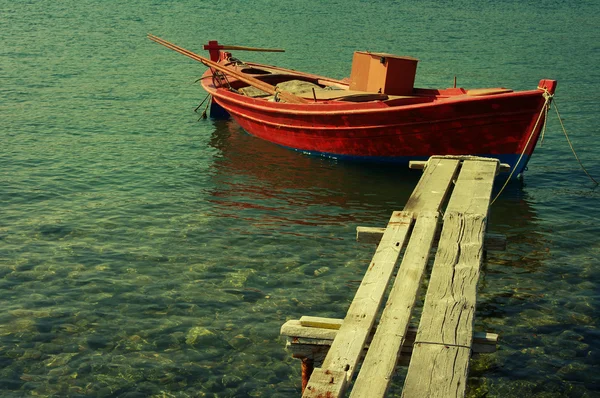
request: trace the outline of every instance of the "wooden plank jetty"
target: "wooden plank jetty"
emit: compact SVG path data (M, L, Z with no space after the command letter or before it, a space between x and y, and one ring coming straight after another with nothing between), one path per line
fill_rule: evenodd
M281 334L289 337L288 347L294 356L303 360L303 397L344 397L361 359L362 364L349 397L384 397L397 365L408 364L408 371L402 393L402 397L461 397L465 395L469 361L472 353L493 352L498 335L487 333L472 334L476 299L476 289L484 250L504 249L503 237L485 233L493 182L502 165L496 159L472 157L434 156L426 162L414 162L410 167L423 169L423 175L402 211L394 211L385 229L358 227L357 236L379 243L344 320L308 317L290 321L283 325ZM410 323L430 256L436 246L435 257L418 329L411 327ZM389 294L378 323L376 321L387 290ZM387 287L395 272L396 276L390 291ZM448 201L442 218L441 208ZM320 363L319 368L313 368L314 363ZM401 256L400 267L395 266Z

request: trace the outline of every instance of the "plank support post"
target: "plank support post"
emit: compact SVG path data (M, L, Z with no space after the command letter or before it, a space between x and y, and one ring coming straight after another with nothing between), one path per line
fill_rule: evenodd
M302 385L301 390L303 394L311 376L314 370L314 358L300 354L293 354L293 358L300 359L301 361L301 375Z

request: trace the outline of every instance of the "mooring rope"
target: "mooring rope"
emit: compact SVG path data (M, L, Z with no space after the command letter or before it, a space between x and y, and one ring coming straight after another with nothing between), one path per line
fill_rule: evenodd
M553 95L548 92L548 90L544 88L543 96L545 100L544 104L539 114L535 124L521 153L510 174L506 180L504 184L498 193L492 201L491 200L490 206L493 205L498 198L504 190L510 181L522 159L529 146L529 144L534 135L538 125L541 119L542 115L547 114L547 108L551 99L553 98ZM544 121L544 129L547 122L547 117Z
M559 113L558 108L555 100L554 104L554 108L556 112L559 121L563 130L564 134L573 154L583 170L588 177L597 185L599 185L599 184L589 173L583 165L576 152L572 144L565 127L562 121L562 119Z
M209 105L211 104L212 98L210 94L209 94L207 98L210 97L211 97L211 99L207 102L203 112L198 120L199 121L202 119L207 119L207 113ZM199 106L200 107L202 104L199 105Z
M550 106L546 106L548 107L544 107L545 111L545 120L542 131L541 136L540 143L540 147L542 147L545 136L547 124L548 116L548 114Z
M210 96L210 94L207 94L207 95L202 101L195 109L195 110L193 111L197 113L198 110L205 102Z
M545 114L544 124L542 129L541 142L542 145L546 129L548 112L550 107L549 103L553 96L549 93L547 89L544 89L544 94L545 102L532 131L522 152L509 176L500 190L493 200L491 201L490 206L497 200L510 181L529 145L529 143L534 134L542 115ZM596 185L600 185L589 173L582 163L575 150L569 137L557 107L556 100L554 100L554 108L568 143L573 154L584 172Z

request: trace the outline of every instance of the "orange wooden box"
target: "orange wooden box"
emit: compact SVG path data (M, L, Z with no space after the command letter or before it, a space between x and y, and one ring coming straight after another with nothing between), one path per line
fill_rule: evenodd
M350 79L350 90L373 92L378 92L390 95L411 95L413 91L415 77L418 60L411 57L403 57L385 53L380 53L356 51L353 57L352 67Z

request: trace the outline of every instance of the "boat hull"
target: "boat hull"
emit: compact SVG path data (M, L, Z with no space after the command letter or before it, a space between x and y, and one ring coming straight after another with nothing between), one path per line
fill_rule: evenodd
M217 88L208 83L203 83L205 89L212 94L214 102L224 109L247 133L281 146L310 154L357 161L407 163L411 160L425 159L433 155L471 155L495 157L515 168L514 176L523 172L532 153L544 123L547 95L554 91L556 81L542 79L540 89L481 96L456 95L445 98L404 98L364 103L345 103L341 101L318 102L307 104L293 104L273 102L247 97L222 88Z

